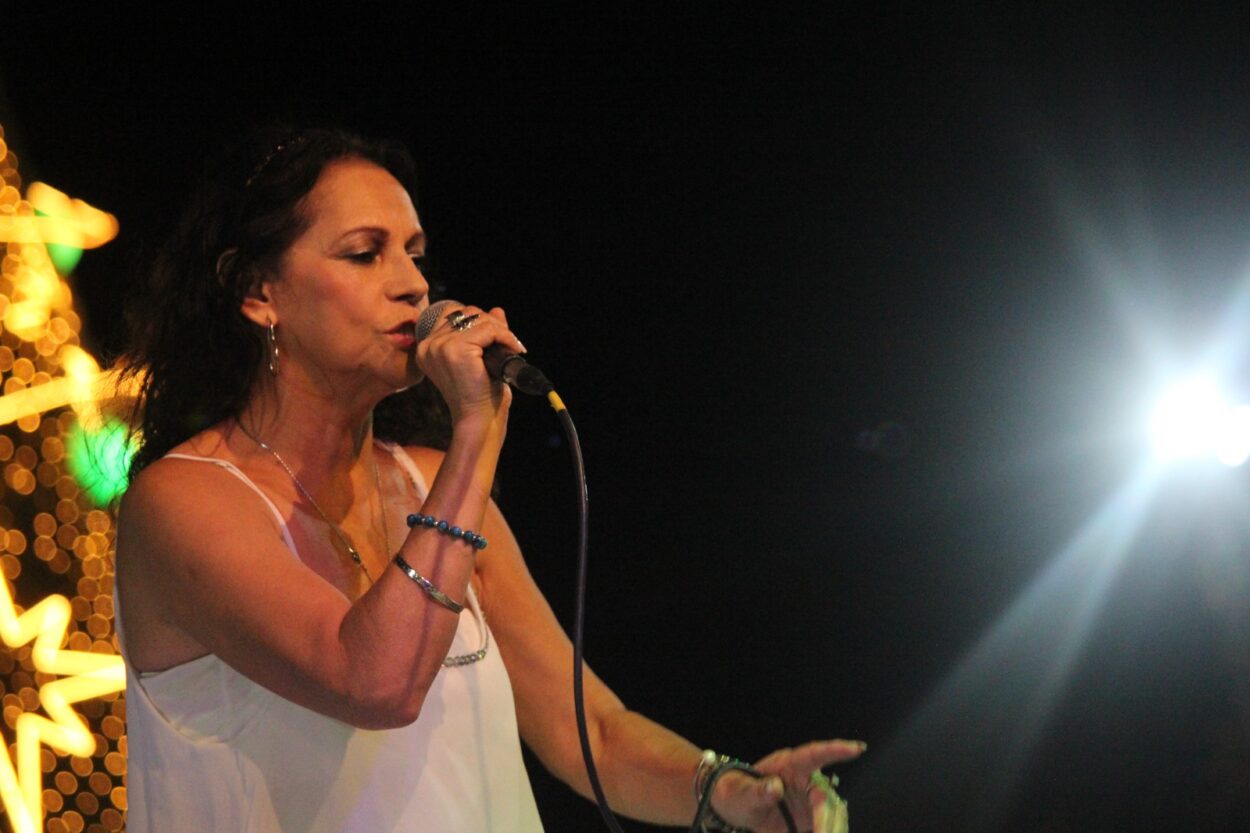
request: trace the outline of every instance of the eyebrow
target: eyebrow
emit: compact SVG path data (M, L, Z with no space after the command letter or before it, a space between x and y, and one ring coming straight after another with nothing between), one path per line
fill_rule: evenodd
M339 243L354 234L367 233L385 239L389 239L391 235L387 228L379 226L370 226L366 225L351 229L341 235L338 239ZM408 238L405 244L405 249L411 249L427 241L427 237L423 230L419 228L416 232Z

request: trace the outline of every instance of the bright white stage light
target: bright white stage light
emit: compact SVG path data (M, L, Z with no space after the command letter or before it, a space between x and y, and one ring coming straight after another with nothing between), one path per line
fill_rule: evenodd
M1250 459L1250 406L1240 406L1229 410L1217 440L1216 457L1222 463L1231 467L1238 466Z
M1156 407L1152 424L1154 451L1162 460L1175 461L1205 457L1217 459L1226 466L1238 466L1250 459L1250 406L1231 407L1212 380L1199 377L1180 384L1167 392Z
M1152 425L1153 440L1156 453L1165 460L1193 459L1213 452L1214 440L1220 425L1225 421L1228 407L1215 384L1209 379L1193 379L1173 387L1163 396L1155 410Z

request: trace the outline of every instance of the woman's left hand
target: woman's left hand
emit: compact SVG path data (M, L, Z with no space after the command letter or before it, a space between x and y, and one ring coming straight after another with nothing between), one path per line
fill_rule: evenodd
M823 767L855 760L867 747L860 741L831 740L812 742L796 748L775 751L754 764L753 768L766 775L760 779L737 771L726 772L716 783L711 807L729 824L761 833L784 833L788 828L776 804L784 799L800 831L812 830L816 833L844 833L848 828L846 804L836 793L829 778L819 771Z

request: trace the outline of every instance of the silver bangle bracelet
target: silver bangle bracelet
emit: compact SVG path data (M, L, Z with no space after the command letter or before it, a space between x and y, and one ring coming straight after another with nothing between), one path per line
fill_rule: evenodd
M719 755L709 748L702 752L694 777L694 793L697 806L707 809L696 820L702 833L751 833L748 829L733 826L720 817L712 806L706 794L725 769L744 767L740 761L726 755Z
M693 783L693 792L696 803L702 799L704 781L706 776L717 764L719 757L712 749L705 749L701 754L694 776Z
M395 564L432 599L445 607L454 613L458 614L464 610L464 605L457 603L437 588L427 579L405 561L399 554L394 557Z

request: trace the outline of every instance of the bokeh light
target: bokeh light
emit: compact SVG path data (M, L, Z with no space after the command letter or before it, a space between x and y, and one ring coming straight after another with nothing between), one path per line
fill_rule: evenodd
M64 439L69 468L78 483L90 496L97 506L108 506L123 493L128 483L128 467L135 450L127 426L118 420L107 419L99 429L93 430L75 422Z
M20 833L40 830L95 833L122 830L126 806L124 677L114 627L112 552L115 519L100 507L113 498L81 487L76 474L82 461L96 462L94 483L116 490L115 471L125 457L124 432L103 416L95 400L101 382L98 364L79 344L80 319L73 309L73 293L63 278L76 264L75 251L101 245L117 233L113 217L45 185L33 183L23 198L17 159L0 128L0 575L0 625L7 648L0 648L0 718L7 733L0 761L0 787L10 828Z

